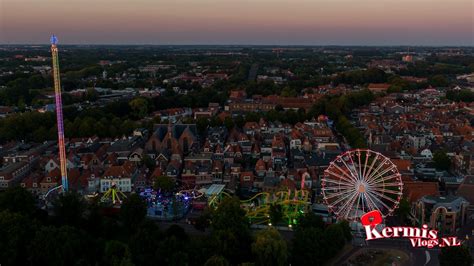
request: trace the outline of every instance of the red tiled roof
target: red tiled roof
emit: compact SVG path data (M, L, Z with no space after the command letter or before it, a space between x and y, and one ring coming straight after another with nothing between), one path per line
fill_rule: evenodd
M414 202L424 196L431 195L437 196L439 193L438 183L436 182L426 182L414 181L412 182L404 182L404 188L403 193L405 197L410 201L408 202Z
M370 83L368 86L369 89L388 89L390 86L390 84L384 83Z
M130 177L131 173L128 168L123 165L121 166L111 166L105 171L104 176L110 176L119 177L117 176L126 177Z
M460 196L464 198L472 205L474 205L474 176L466 176L464 181L463 182L459 187L456 193L456 195Z
M412 162L410 160L398 159L392 159L392 161L395 165L399 171L408 171L412 169Z

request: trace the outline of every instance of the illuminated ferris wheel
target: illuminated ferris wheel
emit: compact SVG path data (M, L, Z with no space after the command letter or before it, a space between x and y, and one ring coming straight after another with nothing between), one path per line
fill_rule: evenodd
M395 165L386 157L379 153L366 149L358 149L345 152L336 157L325 171L322 181L322 191L324 200L330 209L339 219L356 220L363 214L373 210L379 210L384 217L391 214L397 208L402 195L402 190L403 186L401 177Z

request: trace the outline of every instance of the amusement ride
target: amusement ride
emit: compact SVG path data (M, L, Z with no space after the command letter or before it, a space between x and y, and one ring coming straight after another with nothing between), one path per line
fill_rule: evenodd
M338 218L351 221L359 219L361 215L373 210L378 210L385 217L391 214L398 207L402 194L403 185L401 176L396 167L389 159L380 153L366 149L358 149L345 152L335 158L324 172L324 177L322 180L322 190L323 198L328 207Z
M65 192L68 190L67 165L66 166L67 161L65 149L64 132L63 119L61 87L60 82L60 76L59 63L58 50L57 43L58 45L58 40L56 36L52 34L51 39L51 46L53 69L53 74L55 94L55 103L57 123L58 140L59 156L60 161L61 181L62 190Z

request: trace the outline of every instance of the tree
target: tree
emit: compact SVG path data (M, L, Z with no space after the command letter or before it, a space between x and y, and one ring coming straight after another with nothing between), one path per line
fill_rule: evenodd
M196 218L195 221L194 226L197 230L204 231L210 226L211 214L210 210L206 208L201 215Z
M143 156L141 160L142 164L146 166L150 171L153 171L156 165L154 160L147 154L143 154Z
M145 220L139 227L135 233L130 237L129 242L129 246L132 256L133 262L137 265L156 265L157 257L157 250L159 246L160 241L163 239L163 235L159 229L155 222L149 220Z
M472 258L469 251L467 247L463 246L459 246L455 247L448 247L442 248L440 253L439 256L439 261L441 266L448 266L452 265L461 266L471 266L472 264Z
M238 198L234 197L230 198L224 198L217 208L211 215L212 223L212 228L215 230L232 230L236 232L249 232L249 224L245 215L245 211L240 207L240 202Z
M248 122L259 122L260 116L258 113L254 112L249 112L251 113L246 113L245 117L245 121Z
M45 127L41 126L43 127L40 127L33 132L34 140L35 141L39 143L44 141L50 139L49 135L49 131Z
M88 117L84 119L83 119L79 127L79 135L83 137L90 137L94 135L94 128L95 120L92 118Z
M12 187L7 189L7 190L0 194L0 210L8 210L12 212L20 213L24 215L28 216L32 215L35 211L35 201L31 193L25 189L21 187L17 186L18 187Z
M101 122L96 122L93 129L95 134L96 135L102 138L104 137L108 137L108 134L106 126Z
M326 262L329 257L326 251L326 248L322 230L315 228L307 228L305 229L297 230L294 237L293 241L291 256L292 254L292 264L297 265L322 265Z
M224 126L229 130L231 130L235 125L233 119L230 117L226 117L224 120Z
M120 134L123 135L127 135L131 133L136 127L136 125L134 121L130 120L125 120L120 126Z
M93 102L97 100L99 96L97 92L94 88L89 88L86 93L85 98L87 100L91 102Z
M188 236L185 231L182 227L176 224L172 224L165 232L165 233L167 237L171 237L173 236L180 240L188 240Z
M411 207L409 201L406 199L408 198L403 197L400 201L400 203L398 207L395 212L395 213L398 218L400 223L406 224L407 219L410 213Z
M286 87L282 89L281 96L284 97L295 97L297 94L296 90L294 88Z
M229 266L229 262L223 257L218 255L215 255L211 257L205 262L204 266Z
M57 218L60 223L65 225L78 226L82 224L84 212L86 209L86 205L81 195L73 191L68 191L67 193L61 194L59 196L53 203L53 210Z
M347 242L348 241L352 240L352 235L350 226L348 221L346 220L344 220L338 223L338 224L341 228L343 232L344 236Z
M447 154L446 151L442 150L437 150L433 156L433 160L435 164L436 169L441 170L449 170L451 165L451 160Z
M345 238L344 233L342 227L338 224L333 224L331 225L330 225L324 230L323 235L324 240L327 253L328 256L331 257L335 256L338 252L340 250L344 247L345 243Z
M242 115L238 115L234 120L235 125L239 128L242 128L245 124L245 120L243 116Z
M460 90L448 90L446 93L446 98L450 100L458 102L460 101L469 103L474 101L474 92L468 89L462 89Z
M25 216L18 213L13 213L7 210L0 212L0 261L6 265L26 265L27 263L24 252L28 250L28 245L34 232L33 229L33 224L30 219Z
M223 125L223 121L217 116L214 116L210 118L209 126L210 125L212 127L218 127Z
M257 233L254 243L252 243L252 252L256 258L257 265L279 265L281 266L286 265L287 257L287 246L285 240L283 240L280 234L276 229L272 228L268 228Z
M134 117L138 118L142 118L146 116L148 113L149 109L148 105L148 101L144 98L138 97L129 102L129 105L133 113L132 113Z
M104 264L110 264L108 265L118 266L133 265L131 261L131 255L129 249L127 245L119 241L115 240L111 240L106 242L105 246L104 255Z
M399 93L403 91L403 88L401 86L397 85L392 85L388 88L387 92L390 93Z
M449 85L449 83L445 76L443 75L436 75L429 78L428 81L430 84L431 85L437 87L445 87Z
M196 120L196 126L199 133L199 134L204 135L206 131L208 126L209 126L209 122L207 118L201 117Z
M271 204L270 207L269 211L270 216L270 220L273 225L277 225L278 223L282 221L283 217L282 206L279 204Z
M240 199L233 197L235 198L225 198L211 214L212 237L213 237L219 254L222 255L229 260L231 264L237 264L247 260L250 256L250 250L251 238L249 224L244 211L240 206Z
M154 177L154 182L153 186L155 190L159 190L163 192L170 192L174 189L175 185L175 183L173 179L171 177L162 175L155 178Z
M187 241L181 240L174 236L166 237L165 240L161 242L158 248L158 261L155 263L158 265L188 265L190 260L190 259L186 251L187 247Z
M324 229L325 225L325 224L321 217L316 215L312 212L308 212L302 216L299 217L297 225L297 228L300 229L314 228L319 229Z
M212 256L217 255L215 256L224 257L221 255L216 254L217 247L216 249L216 244L211 236L206 234L207 235L194 236L189 238L186 242L186 250L187 254L191 260L190 265L204 265Z
M128 198L125 199L121 207L120 212L120 218L126 230L134 232L137 228L138 230L138 225L144 221L147 211L145 202L141 199L139 195L135 194L131 194Z
M29 260L30 264L39 265L65 265L95 265L94 261L99 261L98 249L95 248L95 244L89 236L82 231L72 227L64 226L59 228L51 227L43 227L36 233L31 242L28 253Z

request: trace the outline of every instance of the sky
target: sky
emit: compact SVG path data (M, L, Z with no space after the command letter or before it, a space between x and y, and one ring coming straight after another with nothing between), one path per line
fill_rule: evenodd
M52 33L57 35L61 44L207 44L304 45L451 45L474 46L474 0L79 0L0 0L0 44L47 44Z

